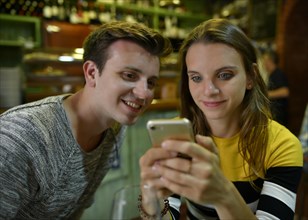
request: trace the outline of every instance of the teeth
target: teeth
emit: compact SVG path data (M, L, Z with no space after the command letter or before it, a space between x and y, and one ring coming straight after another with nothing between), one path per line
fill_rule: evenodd
M140 107L141 109L141 105L136 104L132 102L126 102L128 101L124 102L129 106L133 108L139 109Z

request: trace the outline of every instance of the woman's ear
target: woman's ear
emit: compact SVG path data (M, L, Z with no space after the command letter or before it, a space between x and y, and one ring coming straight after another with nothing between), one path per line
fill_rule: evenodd
M83 65L83 68L86 84L91 87L95 87L96 83L95 79L96 75L97 73L98 75L98 70L96 64L92 61L87 60Z
M251 90L253 87L253 79L252 81L251 77L248 77L246 84L246 88L247 90Z
M251 90L252 89L254 85L253 80L256 76L258 73L259 72L258 67L256 63L254 63L253 66L252 74L248 75L246 84L246 88L247 90Z
M250 75L249 77L248 75L246 85L246 90L251 90L253 87L253 82Z

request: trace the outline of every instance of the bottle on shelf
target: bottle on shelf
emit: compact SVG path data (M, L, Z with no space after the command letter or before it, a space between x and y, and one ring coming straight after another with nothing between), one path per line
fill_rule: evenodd
M89 13L88 2L86 1L82 1L82 23L87 24L91 23L90 22Z
M97 24L99 23L98 16L98 7L95 6L95 2L93 0L89 0L88 4L89 8L89 19L91 24Z
M109 10L105 9L104 5L103 4L99 4L101 5L98 5L99 12L98 15L98 19L100 23L103 23L111 21L112 18L111 13Z
M45 0L45 4L43 10L43 18L49 20L52 18L52 10L51 1L49 0Z
M53 0L52 3L51 7L52 17L51 15L52 20L59 20L59 9L57 0Z
M71 9L71 5L70 1L66 0L64 2L64 7L65 19L63 19L67 22L70 22Z
M82 0L78 0L76 4L76 11L77 9L76 13L77 17L76 19L77 23L82 23L83 17L83 3L82 5L83 1Z
M64 0L58 0L58 9L59 13L58 14L58 18L60 21L64 21L66 18L65 10L64 5Z

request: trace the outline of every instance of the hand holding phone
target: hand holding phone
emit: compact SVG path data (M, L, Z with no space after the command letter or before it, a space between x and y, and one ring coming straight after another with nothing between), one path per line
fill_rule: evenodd
M184 118L178 118L174 119L157 119L149 120L147 124L147 129L153 146L156 147L160 147L162 142L165 140L170 139L179 140L194 141L194 136L192 127L191 123L188 119ZM182 157L187 159L191 159L191 157L179 153L178 157Z

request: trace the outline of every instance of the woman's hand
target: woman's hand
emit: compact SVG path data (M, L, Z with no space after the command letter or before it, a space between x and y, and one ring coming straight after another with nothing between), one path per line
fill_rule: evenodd
M154 170L155 166L155 163L159 163L159 161L169 159L175 158L177 156L177 152L174 152L166 150L160 147L152 147L140 158L139 163L139 164L141 172L140 178L141 176L141 184L144 185L154 188L157 190L157 195L162 198L166 198L172 194L172 192L164 187L164 183L161 180L161 176L158 172Z
M185 197L199 204L209 203L213 205L217 204L223 201L229 189L231 182L226 179L222 173L219 164L219 158L217 149L212 139L208 137L197 135L196 138L196 143L172 140L168 140L163 142L161 150L169 151L172 157L168 157L166 152L164 152L165 157L158 160L160 153L152 151L148 157L153 159L148 165L148 170L147 175L157 179L153 183L163 189ZM186 154L192 158L191 160L184 159L176 157L176 152Z

